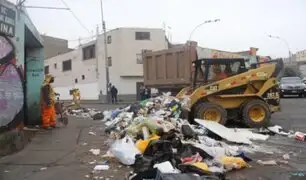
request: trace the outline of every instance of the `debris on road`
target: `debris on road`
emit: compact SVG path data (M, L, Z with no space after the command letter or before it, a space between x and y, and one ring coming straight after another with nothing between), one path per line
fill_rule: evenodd
M271 160L267 161L258 160L257 163L261 165L270 166L277 165L277 162L275 160Z
M227 172L235 169L250 168L249 162L253 160L247 156L250 153L263 152L269 154L274 154L273 149L269 149L262 146L254 144L254 141L265 141L273 134L288 136L295 133L285 131L279 126L268 127L265 131L257 129L250 129L228 128L216 122L199 119L195 119L195 124L191 124L187 121L181 118L182 109L186 106L188 96L180 100L167 94L163 95L119 108L112 110L107 110L102 113L94 110L87 110L97 113L90 116L100 116L92 119L100 119L105 123L106 127L105 132L110 136L106 143L110 144L109 151L101 157L115 158L125 165L133 165L134 169L129 179L136 179L140 177L153 179L166 174L186 175L192 173L207 177L223 177ZM268 161L260 160L256 160L257 163L264 166L270 166L280 164L287 164L290 158L289 154L284 154L281 160L272 160ZM94 169L108 170L109 165L98 165ZM93 148L91 152L96 155L100 154L100 149L97 153ZM154 175L149 177L149 174ZM79 111L77 113L83 113Z
M97 165L94 167L94 171L108 170L110 168L109 165Z
M44 167L40 168L40 171L44 171L47 170L47 167Z
M296 140L303 141L305 141L305 134L301 132L296 132L295 135Z
M96 136L96 133L91 131L87 133L90 135Z
M284 154L283 157L284 160L289 160L290 158L289 154Z
M94 155L96 156L100 154L100 149L90 149L89 151Z

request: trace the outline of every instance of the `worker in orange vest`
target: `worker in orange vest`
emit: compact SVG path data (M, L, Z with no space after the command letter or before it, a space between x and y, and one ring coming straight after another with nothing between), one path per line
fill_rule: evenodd
M56 122L55 103L55 99L56 99L54 90L52 86L51 85L54 81L54 77L50 74L48 74L46 75L41 88L41 95L40 99L42 122L42 127L46 129L51 129L56 127Z

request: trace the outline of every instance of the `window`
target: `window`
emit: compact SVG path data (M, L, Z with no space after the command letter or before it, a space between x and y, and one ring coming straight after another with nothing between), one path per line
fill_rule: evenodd
M54 63L54 69L57 69L57 65L58 64Z
M71 62L72 64L71 60L65 60L67 61L63 61L62 64L62 71L70 71L72 69L72 65Z
M137 64L143 64L142 56L141 52L140 54L136 54L136 60Z
M78 79L76 77L75 81L76 85L78 83Z
M109 36L107 36L107 44L111 44L112 42L112 38L109 34Z
M83 48L83 60L86 60L95 58L95 44L88 46Z
M85 78L85 75L82 75L82 80L86 79Z
M49 66L45 66L44 68L44 72L45 74L49 74Z
M135 32L135 39L138 40L150 40L150 32Z
M111 67L112 65L112 57L108 57L108 66Z

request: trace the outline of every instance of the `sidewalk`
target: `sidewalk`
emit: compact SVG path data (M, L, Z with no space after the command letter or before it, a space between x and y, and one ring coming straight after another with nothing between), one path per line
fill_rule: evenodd
M93 179L93 175L90 174L94 166L96 165L88 163L94 160L98 162L103 161L101 157L92 155L89 151L92 148L97 148L101 149L101 156L106 152L108 147L104 142L106 137L103 133L103 126L102 122L88 119L78 119L70 117L68 126L48 131L42 130L37 132L31 143L20 152L0 159L0 180L67 180L72 179L74 180ZM111 168L107 171L103 171L103 178L122 179L125 172L130 171L120 167L120 169L116 163L114 165L110 164ZM90 131L95 132L96 136L87 134ZM95 178L102 178L102 174Z

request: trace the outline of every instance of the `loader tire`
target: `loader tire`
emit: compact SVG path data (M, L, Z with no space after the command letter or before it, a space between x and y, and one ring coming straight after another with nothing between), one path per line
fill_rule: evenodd
M271 115L271 113L268 106L265 102L261 100L256 99L250 101L245 104L242 110L242 116L244 123L248 126L252 128L264 127L268 126L270 121Z
M206 120L214 121L219 123L223 125L227 122L227 112L224 108L217 104L211 103L199 103L195 109L195 118Z

